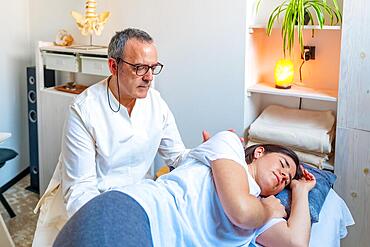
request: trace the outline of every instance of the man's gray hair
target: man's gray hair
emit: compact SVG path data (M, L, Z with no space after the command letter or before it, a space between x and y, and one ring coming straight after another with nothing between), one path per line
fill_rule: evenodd
M108 49L108 57L111 58L115 58L124 57L124 54L123 54L125 47L126 44L129 39L136 39L140 41L145 42L152 43L153 41L152 37L147 33L144 31L138 29L132 28L128 28L124 30L117 32L116 33L112 38L109 44Z

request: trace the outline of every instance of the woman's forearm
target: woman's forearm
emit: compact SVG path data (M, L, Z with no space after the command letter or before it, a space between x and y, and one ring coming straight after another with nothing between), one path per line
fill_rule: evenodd
M291 240L295 242L295 245L300 246L308 246L310 235L311 222L310 219L308 197L308 191L303 188L298 187L292 190L292 198L291 211L290 216L287 222L287 225L291 235Z
M260 199L250 194L249 190L248 177L243 167L234 161L225 159L220 159L218 160L212 161L212 172L218 197L226 214L232 223L243 229L254 229L259 227L266 223L269 218L276 217L284 217L284 208L275 197Z

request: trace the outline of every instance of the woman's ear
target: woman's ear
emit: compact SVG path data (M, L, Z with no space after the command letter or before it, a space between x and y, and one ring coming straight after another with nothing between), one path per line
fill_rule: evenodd
M256 159L260 158L264 154L265 150L263 146L261 146L257 147L254 151L254 153L253 158Z

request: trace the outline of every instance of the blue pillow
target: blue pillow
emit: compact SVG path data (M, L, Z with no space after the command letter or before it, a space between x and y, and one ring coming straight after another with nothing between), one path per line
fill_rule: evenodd
M314 175L316 179L316 184L314 188L310 191L308 197L309 203L309 207L311 219L311 223L318 222L319 218L319 214L320 212L326 197L330 189L333 185L336 179L336 175L331 172L318 169L304 164L305 169L306 169ZM285 188L283 191L275 196L280 199L281 203L285 206L288 217L290 213L291 207L290 208L291 200L291 191L289 188Z

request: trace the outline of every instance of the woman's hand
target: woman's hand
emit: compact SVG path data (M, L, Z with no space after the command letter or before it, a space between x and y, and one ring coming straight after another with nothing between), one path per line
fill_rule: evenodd
M298 189L302 189L307 191L308 192L315 187L316 183L316 180L313 174L312 174L308 171L301 165L301 168L303 172L303 176L301 179L297 180L295 179L291 182L290 186L292 190Z
M288 215L287 214L285 210L285 207L281 204L280 200L275 197L276 196L271 195L271 196L265 198L261 198L261 202L264 206L265 209L268 216L268 218L284 218Z
M257 239L257 243L264 246L308 246L309 244L311 224L310 218L308 196L308 192L316 185L316 180L313 175L301 166L303 173L303 177L298 180L295 179L291 181L292 197L291 210L290 215L286 222L280 222L271 227L261 234Z

